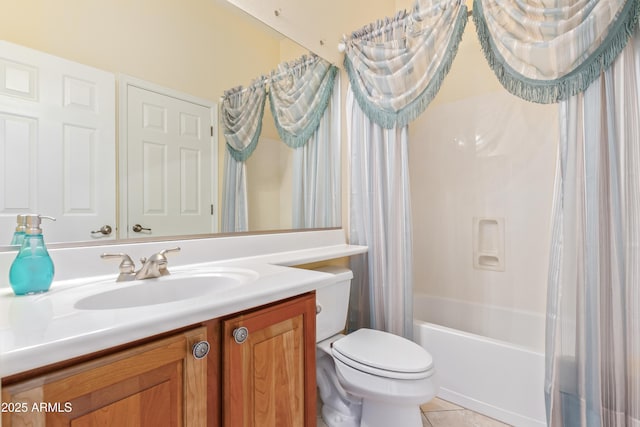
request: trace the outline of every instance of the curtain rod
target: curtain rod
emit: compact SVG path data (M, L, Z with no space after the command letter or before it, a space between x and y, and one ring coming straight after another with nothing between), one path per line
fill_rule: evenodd
M338 43L337 48L340 53L344 53L346 49L346 45L347 37L346 35L343 35L342 41ZM472 10L468 10L467 13L467 17L468 19L471 15L472 17Z
M304 56L296 60L279 64L278 67L284 64L287 65L291 63L292 65L276 73L273 71L268 75L263 75L260 82L254 83L237 91L234 91L233 94L246 92L246 91L255 87L260 83L264 85L270 84L274 81L278 80L283 77L296 71L305 66L307 66L315 62L320 57L310 52L310 58L303 60ZM223 95L219 98L223 100L227 98L227 95Z

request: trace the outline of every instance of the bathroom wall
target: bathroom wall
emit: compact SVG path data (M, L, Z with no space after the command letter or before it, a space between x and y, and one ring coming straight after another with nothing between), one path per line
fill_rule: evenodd
M180 2L143 0L134 1L114 0L106 2L89 2L82 0L47 1L43 0L25 0L18 2L6 2L0 18L0 38L111 72L128 74L161 85L207 99L217 101L225 89L249 83L251 79L274 68L280 60L280 42L283 37L273 31L268 34L259 31L235 8L220 0L191 0L187 6ZM267 136L275 136L275 127L264 123ZM249 50L250 55L242 55Z
M291 228L292 220L292 185L291 178L293 151L280 140L262 137L259 142L254 153L247 161L246 166L247 186L252 190L248 192L247 199L249 214L249 229L253 231L260 231L287 228Z
M440 92L422 116L410 125L410 175L412 190L415 291L436 296L541 313L546 309L546 282L550 232L549 225L558 134L557 126L557 105L542 105L530 103L511 95L502 88L484 58L479 45L472 20L468 24L457 56ZM473 217L495 218L504 221L503 271L473 268Z
M275 130L275 135L261 137L254 153L247 161L247 168L248 204L249 230L256 231L292 228L292 172L293 150L281 141ZM283 38L280 42L280 62L291 61L309 53L308 50L287 38ZM274 122L268 104L265 108L265 116L263 120L263 125L268 121Z

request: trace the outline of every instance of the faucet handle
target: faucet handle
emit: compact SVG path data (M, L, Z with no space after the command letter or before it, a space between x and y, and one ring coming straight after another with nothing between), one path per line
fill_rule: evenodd
M147 259L146 257L141 258L141 262L144 263L148 261L155 262L165 263L167 262L167 258L165 254L169 253L170 252L175 252L180 251L180 247L175 247L177 248L165 249L164 249L152 255Z
M130 256L124 253L118 253L114 254L106 253L101 254L101 258L105 259L114 258L119 258L122 260L119 266L119 270L121 274L133 274L135 271L135 265Z
M180 246L175 248L165 249L161 250L158 254L152 255L151 259L158 263L158 268L161 275L166 275L170 274L167 268L168 260L167 262L166 254L170 252L177 252L181 250Z
M159 254L163 256L168 253L171 252L178 252L182 249L179 247L174 247L176 248L164 249L159 252Z

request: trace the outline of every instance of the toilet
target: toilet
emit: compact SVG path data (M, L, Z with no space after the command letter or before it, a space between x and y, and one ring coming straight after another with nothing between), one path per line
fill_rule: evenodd
M336 280L316 290L316 376L322 407L322 418L328 427L423 427L420 406L436 396L437 389L434 379L433 357L423 348L410 340L390 333L364 328L345 335L341 332L345 329L352 274L351 270L341 267L324 267L317 270L333 274Z

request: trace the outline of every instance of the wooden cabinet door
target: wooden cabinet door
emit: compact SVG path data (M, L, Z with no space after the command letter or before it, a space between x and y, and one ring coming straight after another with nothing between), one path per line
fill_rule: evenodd
M311 293L303 296L223 321L223 413L224 427L314 427L316 422L315 333L315 294ZM234 330L245 327L248 333L244 342L238 344L234 337Z
M2 388L2 402L12 402L12 412L2 414L2 425L6 427L29 426L126 426L130 427L145 426L206 426L206 399L207 363L205 359L199 360L192 355L193 344L206 339L206 329L202 327L146 344L7 386Z

